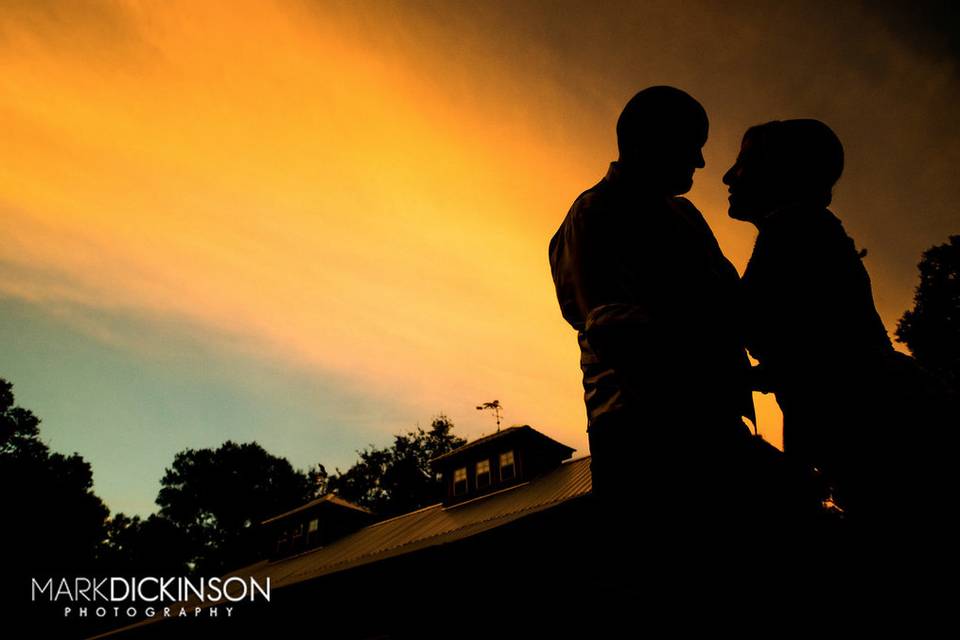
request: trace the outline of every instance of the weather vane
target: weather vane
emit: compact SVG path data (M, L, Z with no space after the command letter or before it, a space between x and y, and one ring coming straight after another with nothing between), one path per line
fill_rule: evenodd
M502 406L498 400L494 400L491 402L486 402L476 407L478 411L490 410L493 411L496 419L497 427L497 432L499 432L500 428L502 413Z

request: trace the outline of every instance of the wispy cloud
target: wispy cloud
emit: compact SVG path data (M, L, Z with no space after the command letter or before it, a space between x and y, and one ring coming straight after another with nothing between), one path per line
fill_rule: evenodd
M575 349L556 317L545 256L546 229L530 222L548 211L552 219L571 189L552 195L553 206L539 201L556 166L536 163L541 147L530 142L528 130L453 110L433 82L330 24L300 22L277 6L237 3L232 12L169 3L135 6L124 14L131 54L122 65L60 49L57 36L32 41L29 23L2 55L10 64L0 104L11 115L1 126L10 140L3 184L4 213L0 229L7 239L0 288L6 295L178 319L209 336L228 335L245 350L342 379L344 385L374 396L414 400L424 413L444 408L470 429L487 428L472 411L475 402L500 396L517 420L539 423L583 443ZM71 325L112 343L118 338L102 326L73 317Z

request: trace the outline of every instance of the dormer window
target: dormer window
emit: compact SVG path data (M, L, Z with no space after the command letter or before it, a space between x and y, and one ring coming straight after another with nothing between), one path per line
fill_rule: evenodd
M271 539L276 542L265 549L270 560L324 544L358 530L372 521L373 515L369 510L342 499L331 492L312 500L305 504L260 522L265 542Z
M490 463L489 458L476 463L476 485L478 489L483 489L490 486L491 482Z
M531 481L559 467L562 462L570 457L575 450L546 436L527 425L514 426L480 438L430 460L432 471L442 475L445 490L443 502L445 507L490 494L493 489L513 487L522 481Z
M501 481L506 481L514 479L516 475L514 456L513 450L500 454L499 463Z
M465 466L454 470L453 481L453 494L457 496L466 494L468 489L467 480L467 470Z

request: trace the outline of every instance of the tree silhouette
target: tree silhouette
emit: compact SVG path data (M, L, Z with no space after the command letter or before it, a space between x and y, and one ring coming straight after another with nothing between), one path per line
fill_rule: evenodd
M314 497L317 493L316 476L295 470L285 458L273 456L256 443L237 444L228 440L217 449L188 449L176 454L173 465L166 470L156 502L160 507L159 516L171 522L185 534L189 542L188 563L198 571L210 575L242 565L256 557L256 525L264 519L297 506Z
M428 432L420 428L396 437L390 447L359 452L360 460L345 472L329 475L321 464L305 472L294 469L286 459L269 454L257 443L237 444L229 440L216 449L187 449L176 454L172 465L166 469L156 501L160 511L143 519L119 513L108 520L109 510L92 491L92 469L77 453L67 457L50 451L40 438L39 420L31 411L15 406L11 383L0 378L0 508L7 524L0 528L0 543L14 558L13 575L24 579L28 575L181 575L188 570L210 576L241 566L257 558L257 523L331 491L385 515L403 513L436 502L440 488L439 482L428 461L466 443L452 433L453 424L445 415L435 417Z
M188 561L192 558L193 549L190 538L185 531L170 520L157 514L152 514L143 520L138 516L130 517L118 512L108 522L106 540L101 549L98 564L99 573L110 575L163 576L185 576L189 570Z
M954 389L960 387L960 235L950 237L947 243L935 246L925 251L919 264L920 282L915 292L914 308L905 312L897 325L896 338L909 348L918 362L929 370L944 376Z
M109 572L122 568L127 575L178 575L190 570L209 576L251 563L260 554L257 523L331 491L386 516L402 513L436 502L440 485L429 465L429 460L466 443L451 433L454 424L442 414L433 420L430 431L421 429L395 437L393 445L382 449L372 448L359 452L360 458L348 471L329 475L322 464L304 472L294 469L286 459L272 455L256 443L237 444L229 440L216 449L187 449L176 454L172 466L166 469L156 502L161 510L145 519L118 514L107 523L106 542L100 550L100 566Z
M372 447L358 452L360 460L344 473L339 471L328 479L329 488L345 499L369 508L379 515L390 516L408 512L436 502L441 490L440 481L430 468L429 460L463 445L466 441L452 434L453 423L443 414L434 417L429 432L419 428L404 435L396 435L392 446L380 449Z
M27 572L32 576L49 575L62 576L90 571L96 558L98 548L105 535L105 521L110 511L93 492L93 477L90 465L77 453L67 456L51 451L40 438L40 420L30 410L15 406L13 384L0 378L0 511L3 515L3 524L0 528L0 544L14 563L14 576Z

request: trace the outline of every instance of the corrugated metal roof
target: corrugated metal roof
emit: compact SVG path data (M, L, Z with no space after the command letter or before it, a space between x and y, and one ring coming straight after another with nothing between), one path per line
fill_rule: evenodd
M370 525L327 546L295 556L274 561L262 561L224 576L255 577L262 583L268 576L274 589L433 546L460 540L514 521L527 515L545 510L591 492L590 456L564 462L556 469L545 475L515 486L447 507L438 504ZM161 622L164 618L151 618L96 636L92 639L112 636L136 628Z
M277 588L429 547L465 538L591 492L590 456L565 462L550 473L507 489L448 507L438 504L371 525L338 540L327 546L285 559L260 562L229 574L262 578L270 577L272 588Z
M368 514L374 513L366 508L343 499L329 492L328 494L295 508L264 520L261 524L267 524L285 517L308 509L319 504L327 502L362 512Z

